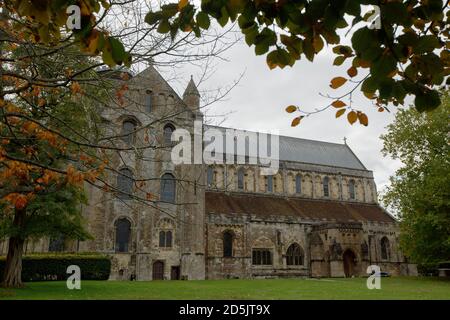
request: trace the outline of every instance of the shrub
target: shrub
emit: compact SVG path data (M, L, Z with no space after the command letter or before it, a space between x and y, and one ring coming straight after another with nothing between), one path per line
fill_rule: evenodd
M427 276L437 276L438 274L438 264L436 263L423 263L417 265L418 272L420 275Z
M442 261L444 262L440 262L438 266L438 268L441 268L450 269L450 261Z
M66 273L68 265L76 265L80 267L82 280L106 280L109 278L111 266L111 260L106 256L95 254L71 254L62 253L58 254L40 254L25 256L23 257L22 268L22 281L37 281L60 280L66 280L70 274ZM3 278L6 257L0 257L0 278Z

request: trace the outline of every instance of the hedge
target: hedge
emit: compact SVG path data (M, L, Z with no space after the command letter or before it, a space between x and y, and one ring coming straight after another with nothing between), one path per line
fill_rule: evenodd
M106 256L95 254L38 254L36 255L24 256L22 264L22 281L46 281L53 280L58 281L65 280L71 275L67 273L67 267L71 265L76 265L80 267L82 280L107 280L110 274L111 264L110 259ZM0 278L3 278L6 257L0 257Z
M425 276L438 276L438 264L436 263L423 263L417 265L417 269L419 274Z

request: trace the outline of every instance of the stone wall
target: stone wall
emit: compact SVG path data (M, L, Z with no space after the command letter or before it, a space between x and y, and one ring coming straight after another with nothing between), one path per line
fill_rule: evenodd
M267 185L267 176L260 175L260 168L256 165L238 165L234 164L228 165L219 164L210 166L213 171L213 181L208 185L208 189L270 194L302 197L306 198L339 200L368 203L377 203L377 193L374 181L372 175L360 176L360 170L355 170L347 169L345 173L335 173L333 168L329 168L328 172L308 171L304 168L297 169L291 168L283 161L277 174L273 176L273 191L269 193ZM243 188L239 190L238 183L238 173L241 169L244 173ZM329 195L325 197L324 192L323 182L325 178L329 178ZM349 191L349 184L351 180L354 184L354 198L351 198ZM300 193L296 189L296 177L299 176L301 180ZM323 165L322 170L327 169Z
M306 221L293 217L276 216L263 218L247 215L227 215L210 213L208 217L206 229L207 279L236 278L275 277L306 276L323 277L367 276L366 270L369 265L379 265L382 271L386 271L393 275L400 275L417 274L413 267L406 262L398 247L398 229L397 224L348 222L349 223ZM302 265L287 265L286 255L289 246L295 243L299 245L304 254ZM272 263L268 265L252 265L252 249L268 249L272 254ZM223 234L230 231L233 235L233 252L232 257L224 257ZM380 244L383 237L389 239L388 257L383 259L380 248ZM346 271L345 260L348 255L352 256L350 271Z

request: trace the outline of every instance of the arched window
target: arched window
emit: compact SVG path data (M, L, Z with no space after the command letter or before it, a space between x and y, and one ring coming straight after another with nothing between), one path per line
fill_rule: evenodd
M233 255L233 235L230 231L226 231L223 235L223 256L226 257L232 257Z
M159 236L159 247L172 247L172 231L168 230L170 231L160 231Z
M297 175L295 179L295 190L297 194L300 194L301 192L301 176L299 175Z
M208 167L207 170L207 186L210 187L213 185L213 173L214 175L213 169L212 167Z
M151 112L152 110L152 92L149 90L146 91L145 100L145 108L146 112Z
M122 125L122 131L121 136L122 134L122 139L125 143L129 144L133 144L135 140L135 136L136 124L133 120L125 120Z
M120 218L122 219L117 220L115 225L116 229L116 236L115 251L118 252L128 252L131 232L131 224L129 220L125 218Z
M166 124L168 125L165 125L163 130L164 138L164 144L167 145L171 145L172 143L171 138L172 134L175 130L174 126L170 124Z
M238 189L240 190L244 190L244 169L242 168L241 167L238 171Z
M169 173L165 173L161 178L161 185L160 190L161 194L160 198L162 202L163 201L173 203L175 202L175 177L171 174Z
M268 192L273 192L273 176L270 175L266 177L267 181L266 190Z
M350 180L349 183L349 195L350 199L355 199L355 182L354 180Z
M296 243L292 243L289 247L286 254L286 261L287 265L303 265L303 251L300 246Z
M390 246L389 241L387 237L383 237L381 240L381 258L384 260L388 260L389 258L390 252Z
M325 197L329 197L329 179L328 177L324 177L323 180L323 196Z
M131 170L127 168L123 168L119 170L119 173L117 177L117 187L119 191L119 195L118 193L119 198L124 199L130 199L133 192L133 174Z

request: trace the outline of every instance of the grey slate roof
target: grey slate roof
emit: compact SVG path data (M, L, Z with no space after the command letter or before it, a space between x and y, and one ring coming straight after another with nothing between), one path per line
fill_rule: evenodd
M363 170L367 170L361 162L351 150L348 145L296 138L294 137L280 136L280 160L316 164L339 167Z
M320 165L353 169L362 170L367 170L361 162L356 156L347 144L340 144L306 139L284 136L279 136L279 155L280 161L288 161ZM224 131L231 128L220 127L218 126L205 125L205 129L212 128Z

